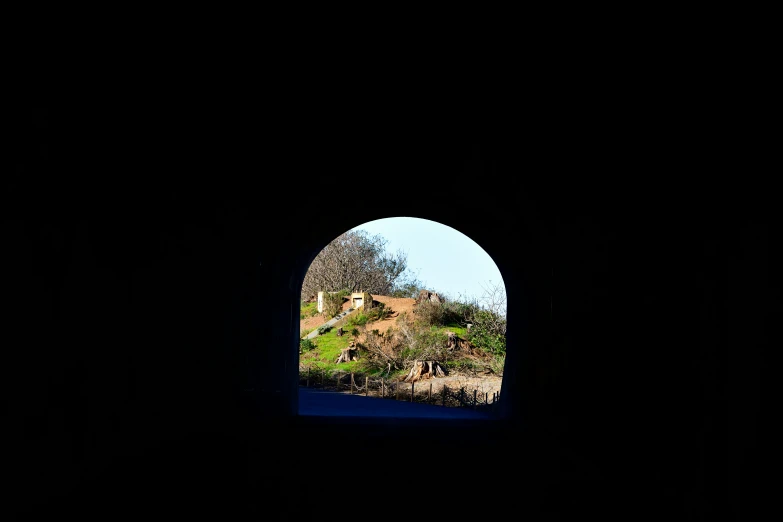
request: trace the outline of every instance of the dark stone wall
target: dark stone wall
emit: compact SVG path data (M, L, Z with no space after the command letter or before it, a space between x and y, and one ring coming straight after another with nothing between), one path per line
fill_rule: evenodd
M230 519L274 510L296 520L356 506L356 517L399 518L423 498L438 504L421 508L443 517L494 512L535 519L714 520L752 514L764 497L764 485L756 475L763 462L765 363L771 315L772 215L763 191L682 176L672 150L653 134L644 145L617 131L608 142L589 134L542 132L524 141L472 131L419 132L402 118L361 133L349 126L307 131L308 110L275 115L241 106L171 104L138 100L13 111L6 120L13 137L3 179L4 431L8 496L15 510L30 516L68 513L95 520L134 518L151 513L181 518L207 513ZM338 234L365 221L396 215L436 220L471 237L495 259L508 289L508 355L504 385L508 422L481 429L334 421L302 422L295 419L296 381L297 343L299 283L316 252ZM349 211L324 221L306 213L313 196L373 200L359 221ZM367 440L367 448L352 454L341 453L346 441ZM413 454L424 456L419 471L409 471ZM342 484L350 484L356 496L344 503Z

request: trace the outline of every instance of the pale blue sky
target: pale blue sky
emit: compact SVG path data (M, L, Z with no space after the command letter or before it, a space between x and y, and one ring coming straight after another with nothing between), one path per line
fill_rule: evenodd
M486 288L504 284L502 277L493 260L477 243L457 230L433 221L418 218L404 217L396 217L370 221L351 230L365 230L371 235L380 235L387 240L386 251L392 255L399 250L407 254L408 270L416 276L428 290L444 293L453 300L459 300L463 297L481 299Z

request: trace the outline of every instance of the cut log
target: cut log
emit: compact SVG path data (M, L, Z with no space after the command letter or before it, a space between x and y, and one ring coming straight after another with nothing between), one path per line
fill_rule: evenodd
M457 336L452 332L448 331L447 334L447 349L451 351L456 350L465 351L468 353L473 354L473 348L470 342Z
M341 352L335 362L336 364L358 360L358 349L352 341L350 346L341 350Z
M444 367L440 365L437 361L421 361L417 360L407 376L405 377L404 382L416 382L422 379L429 379L435 377L440 377L445 376L447 372Z

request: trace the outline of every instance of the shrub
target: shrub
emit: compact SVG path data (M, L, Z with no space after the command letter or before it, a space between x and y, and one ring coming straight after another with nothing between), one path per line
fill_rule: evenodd
M443 316L443 324L451 324L449 323L463 324L466 318L472 317L475 307L467 303L456 301L448 301L442 304Z
M378 303L378 305L370 310L367 314L368 320L381 320L386 318L391 315L391 309L385 307L385 303Z
M306 352L311 350L315 348L316 346L314 342L310 339L300 339L300 352Z
M360 312L361 313L358 313L350 319L350 324L353 325L358 326L362 326L366 324L368 322L369 318L368 316Z
M472 326L469 332L468 339L474 345L496 355L505 353L506 347L505 329L506 325L505 319L490 311L477 309L473 313L471 318Z
M489 365L490 370L494 373L502 376L504 371L505 363L505 354L498 354L500 355L495 355Z
M428 301L423 301L418 304L415 312L416 316L416 322L424 326L435 326L445 324L443 323L444 317L444 309L441 304Z
M351 293L346 290L342 290L335 293L324 293L323 305L324 315L328 317L333 317L337 315L342 311L342 307L345 297Z
M332 329L332 326L328 325L323 325L319 327L318 330L319 335L322 335L328 332Z

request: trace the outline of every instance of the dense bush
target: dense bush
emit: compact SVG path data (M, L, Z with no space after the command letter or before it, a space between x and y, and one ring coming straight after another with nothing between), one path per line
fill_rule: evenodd
M427 327L441 325L445 324L444 317L444 308L442 304L429 301L422 301L417 306L415 310L416 318L416 323L422 326Z
M360 312L359 312L349 318L348 324L352 326L361 326L365 325L369 320L368 316Z
M450 300L448 300L442 304L442 324L464 324L471 317L474 306L465 302Z
M332 318L341 313L345 297L350 296L350 291L344 289L334 293L325 292L323 295L323 312L326 317Z
M500 317L490 311L481 309L474 309L468 319L472 325L469 331L468 340L474 345L483 349L488 352L496 355L505 354L506 348L506 339L505 335L506 327L506 323L505 318Z
M384 305L386 304L380 302L367 312L367 319L370 321L380 320L388 318L391 314L391 310ZM364 322L359 324L365 324Z

